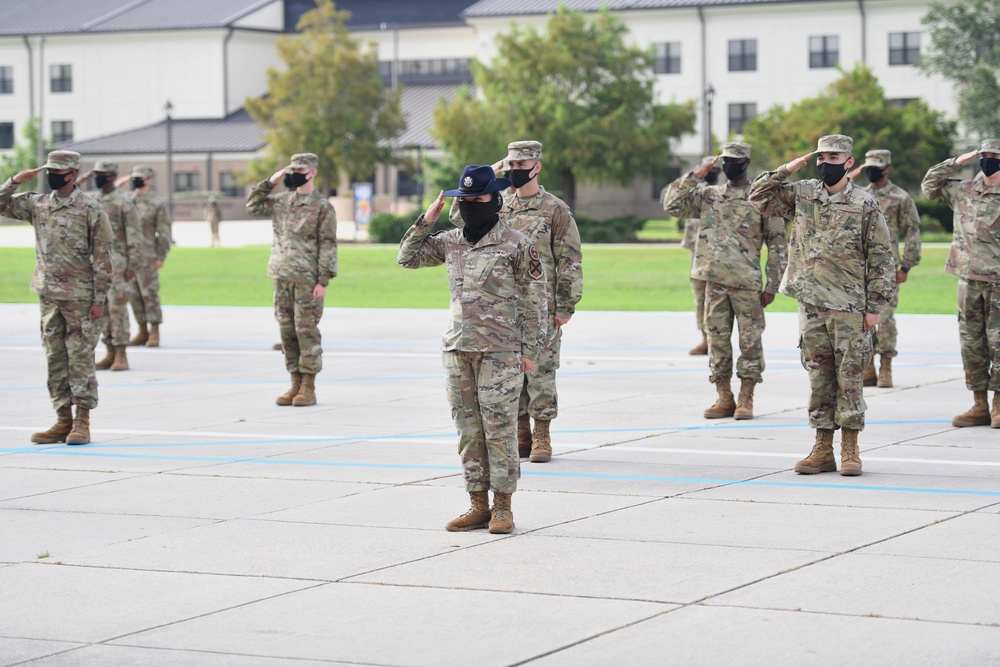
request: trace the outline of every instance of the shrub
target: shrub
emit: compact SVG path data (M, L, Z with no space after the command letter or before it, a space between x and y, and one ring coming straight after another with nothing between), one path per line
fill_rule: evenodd
M920 228L922 234L933 233L946 233L942 223L937 219L926 213L921 215L921 223Z
M370 241L378 243L398 244L406 232L416 219L416 215L400 216L389 214L375 214L370 221L368 230ZM454 225L447 219L448 211L446 207L438 221L432 228L432 232L454 229Z
M632 216L602 220L598 220L585 214L575 214L575 219L580 232L581 240L586 243L630 243L639 241L637 234L646 224L646 220Z
M953 230L953 211L948 205L935 202L925 198L917 198L915 203L922 220L926 216L936 219L940 224L944 231L951 233Z

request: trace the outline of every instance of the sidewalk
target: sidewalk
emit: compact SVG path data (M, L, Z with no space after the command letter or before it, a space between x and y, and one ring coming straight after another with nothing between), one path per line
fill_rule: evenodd
M700 412L714 400L704 358L685 354L696 335L690 313L578 313L566 328L560 382L560 416L553 424L556 457L549 464L522 463L523 478L513 500L514 534L448 533L441 526L467 507L437 343L449 317L445 311L327 309L322 325L325 352L315 408L275 407L287 383L270 308L166 307L162 349L129 348L132 371L100 374L101 404L93 413L94 445L79 447L29 445L29 434L52 423L35 305L0 305L0 591L0 665L347 665L723 665L1000 665L1000 430L951 428L950 416L968 408L953 316L899 316L901 355L894 364L897 387L867 391L868 426L861 436L864 476L795 475L790 468L813 444L805 413L808 380L798 361L795 315L769 314L765 342L768 365L752 422L704 421Z

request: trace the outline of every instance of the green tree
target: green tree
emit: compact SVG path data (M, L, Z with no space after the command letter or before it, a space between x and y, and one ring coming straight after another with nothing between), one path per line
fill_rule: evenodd
M938 74L955 84L959 106L959 117L966 129L982 138L1000 137L1000 25L1000 0L960 0L956 2L933 2L922 22L930 30L931 48L918 59L918 68L929 74Z
M369 176L379 164L393 160L391 143L406 127L400 104L399 91L389 91L380 80L376 50L373 44L364 45L361 39L351 36L345 25L349 12L337 10L332 0L319 0L315 9L304 14L298 25L301 34L281 38L277 45L279 56L286 66L284 70L270 68L267 73L268 94L260 99L247 99L246 107L251 116L268 131L269 156L251 167L258 177L270 176L276 168L288 163L290 155L299 152L315 152L319 158L319 174L328 192L342 177Z
M860 64L831 84L818 96L801 100L787 108L778 105L744 124L744 140L753 145L753 162L759 170L775 169L780 165L815 149L818 137L829 134L846 134L854 139L854 155L859 164L867 150L888 149L892 151L893 162L892 181L915 193L927 168L951 155L955 138L956 123L946 118L943 113L932 110L920 99L900 107L892 104L870 69ZM815 172L805 168L800 174L806 178L815 176Z
M628 44L626 26L605 7L592 18L561 6L550 17L542 34L532 27L513 27L509 33L497 35L496 46L499 55L488 65L473 60L472 68L475 84L482 96L463 95L449 103L442 102L435 110L433 132L452 159L453 168L469 163L492 163L504 155L509 140L534 139L543 142L545 172L558 178L557 192L573 206L578 182L629 185L639 175L650 175L670 157L670 141L694 129L694 103L657 105L654 87L653 53Z
M23 141L14 145L12 153L0 157L0 183L21 171L38 167L38 118L32 118L23 125L21 134ZM29 191L40 191L40 186L37 178L22 185L19 189ZM46 148L43 153L49 150Z

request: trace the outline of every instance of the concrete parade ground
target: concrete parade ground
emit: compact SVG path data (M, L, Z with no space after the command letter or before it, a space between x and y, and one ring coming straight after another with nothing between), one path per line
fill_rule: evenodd
M31 445L29 435L52 424L36 304L0 306L0 664L67 665L455 665L998 665L1000 649L1000 429L951 427L951 417L972 405L963 381L955 316L899 316L900 346L894 388L866 390L868 426L860 436L864 476L796 475L791 468L813 445L806 418L807 376L799 364L795 315L770 313L765 338L767 366L753 421L701 419L714 397L704 358L686 355L696 336L691 313L580 312L566 328L552 463L522 463L523 480L512 500L516 527L512 535L445 532L444 523L468 509L437 344L449 318L445 310L338 310L333 287L322 324L325 354L315 408L277 407L273 399L288 387L270 308L166 307L161 349L129 348L130 371L100 373L100 406L92 413L93 445Z

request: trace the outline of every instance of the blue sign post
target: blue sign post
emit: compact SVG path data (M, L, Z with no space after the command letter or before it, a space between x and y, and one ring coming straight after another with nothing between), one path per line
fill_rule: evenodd
M353 186L354 198L354 219L356 231L367 230L373 214L373 184L369 183L355 183Z

